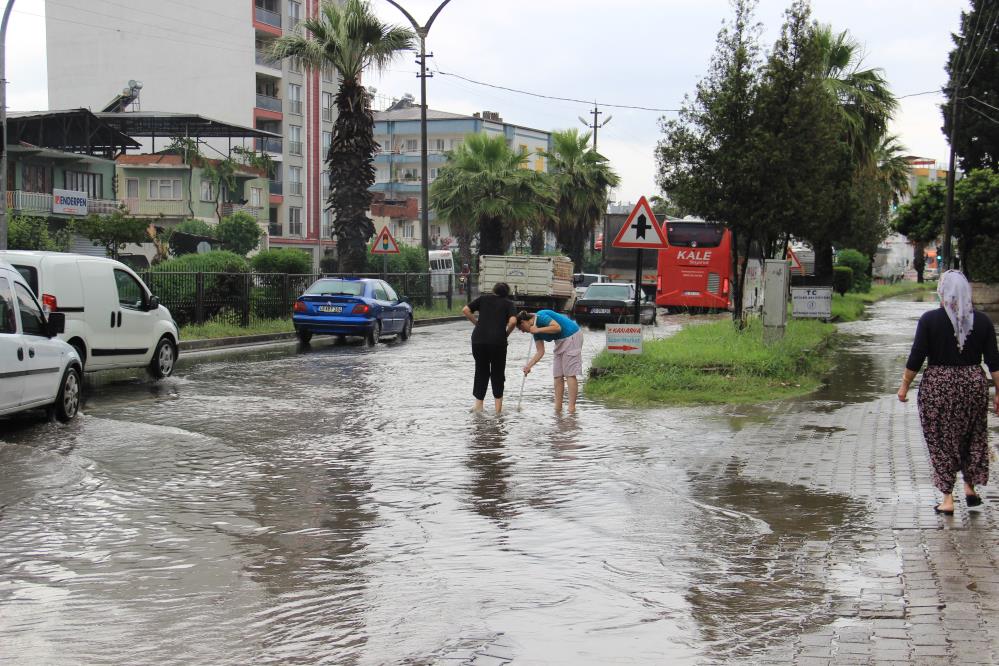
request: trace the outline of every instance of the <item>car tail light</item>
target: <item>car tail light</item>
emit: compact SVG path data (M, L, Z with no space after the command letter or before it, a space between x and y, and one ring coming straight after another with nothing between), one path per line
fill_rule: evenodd
M727 294L729 291L729 279L727 278L726 277L723 281L722 294Z
M42 301L43 309L48 313L57 311L58 307L57 303L57 299L54 295L48 294L42 294Z
M616 307L611 309L613 314L621 315L623 314L627 314L628 310L628 308L620 307Z
M576 305L574 309L575 313L586 313L587 311L587 307L582 305Z
M656 282L656 288L657 292L661 292L662 290L662 277L661 275L657 275Z
M352 314L368 314L372 311L369 305L361 303L354 306L352 310Z
M307 305L302 301L296 301L293 307L293 311L299 313L303 313L307 312Z

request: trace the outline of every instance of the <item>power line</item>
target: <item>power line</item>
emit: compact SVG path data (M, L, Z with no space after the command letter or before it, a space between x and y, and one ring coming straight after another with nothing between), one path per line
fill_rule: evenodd
M897 96L896 99L900 99L931 94L943 94L943 91L939 89L933 90Z
M970 99L989 108L994 110L999 111L999 107L994 106L977 98L977 97L970 95L960 98L963 99Z
M980 115L991 122L999 125L999 119L995 119L984 112L970 105L966 105L966 108ZM995 108L994 106L990 108Z

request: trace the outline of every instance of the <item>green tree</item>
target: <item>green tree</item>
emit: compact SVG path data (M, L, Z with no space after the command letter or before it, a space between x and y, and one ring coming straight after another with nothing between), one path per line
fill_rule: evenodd
M222 219L214 231L222 242L224 249L244 256L258 247L263 231L255 218L250 214L243 212L237 212Z
M999 272L999 268L991 265L990 259L995 256L994 249L999 243L999 173L988 169L974 169L955 185L954 235L958 238L958 246L962 260L962 268L970 280L989 281Z
M733 315L742 326L742 294L746 267L738 268L737 255L747 256L752 242L767 244L778 234L761 204L761 131L757 107L760 90L760 26L753 17L755 0L738 0L734 3L735 15L719 32L709 72L698 84L694 98L685 101L677 120L661 120L663 137L657 145L658 185L672 204L681 210L723 223L731 230L737 252L733 252Z
M410 246L399 244L400 254L378 255L369 253L365 271L371 273L381 273L383 268L383 257L386 257L384 264L388 273L427 273L429 269L429 259L421 247Z
M275 40L272 53L277 60L289 58L316 70L334 70L340 75L340 86L335 98L337 112L330 148L326 158L329 170L330 188L329 204L334 213L334 228L339 255L340 269L345 272L356 272L362 269L367 259L367 242L376 231L368 215L372 198L370 188L376 179L373 158L378 146L373 137L374 122L370 105L370 97L361 80L362 73L370 68L382 71L400 51L413 48L414 33L408 29L383 23L375 15L369 3L363 0L346 0L342 3L323 0L317 15L303 20L293 34L287 34Z
M258 253L249 260L254 271L258 273L266 273L307 274L312 273L312 260L309 254L294 248L272 248Z
M81 235L91 240L94 246L103 246L108 257L117 258L119 252L129 243L140 243L149 242L150 238L147 231L148 223L142 220L129 217L123 208L106 215L91 214L86 218L74 222L74 229Z
M894 230L904 235L913 244L914 250L913 267L917 274L917 282L922 283L924 279L926 244L936 240L940 235L943 227L946 191L943 183L930 183L920 188L909 202L899 207L892 222Z
M869 292L871 287L871 279L869 275L869 270L871 262L869 256L857 250L848 248L838 251L836 258L836 266L845 266L850 268L852 272L852 283L851 290L864 293Z
M999 169L999 125L996 121L997 113L994 108L999 105L999 28L995 25L996 17L995 0L970 0L970 11L963 11L960 18L959 33L951 35L955 46L948 56L946 70L949 75L949 85L944 89L945 101L942 106L944 120L943 133L950 138L954 120L954 95L958 97L956 130L954 134L954 150L961 167L966 173L978 168Z
M467 136L459 146L448 154L448 159L430 189L430 204L440 218L448 223L458 239L463 263L470 263L470 247L465 245L477 234L479 254L503 254L518 232L546 215L552 215L543 175L523 167L527 154L511 150L502 134L492 137L481 133Z
M63 252L68 251L70 244L70 232L68 226L53 232L50 228L48 220L44 218L17 214L12 211L8 210L8 250L58 251Z
M551 151L538 151L548 162L548 182L554 202L552 230L560 247L572 261L577 271L583 268L587 241L606 211L609 189L620 184L620 178L612 169L606 158L589 147L590 132L581 134L575 128L551 133Z

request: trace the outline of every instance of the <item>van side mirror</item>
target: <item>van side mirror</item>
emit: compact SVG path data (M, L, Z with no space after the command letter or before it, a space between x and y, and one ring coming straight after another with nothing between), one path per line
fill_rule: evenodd
M65 313L57 312L49 313L46 323L46 335L51 338L63 333L65 330Z
M147 310L151 311L159 308L160 302L157 296L153 295L154 296L150 296L147 307Z

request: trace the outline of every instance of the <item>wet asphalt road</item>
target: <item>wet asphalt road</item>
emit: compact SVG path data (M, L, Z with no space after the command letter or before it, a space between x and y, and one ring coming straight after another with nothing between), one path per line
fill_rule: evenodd
M842 327L850 337L829 386L805 400L751 408L612 409L582 398L577 416L556 416L551 409L550 354L526 381L522 411L515 411L529 338L515 332L509 348L507 414L471 414L469 324L459 323L417 329L411 340L376 346L318 344L307 350L278 346L247 353L189 355L172 378L156 383L139 374L96 378L81 417L68 426L49 424L34 414L0 422L0 662L11 664L396 664L496 664L721 663L751 655L831 620L830 597L859 585L848 570L829 571L802 563L808 545L869 528L869 505L854 498L745 477L732 457L743 430L766 428L788 410L832 410L892 392L917 317L930 304L898 302L877 308L878 317ZM585 359L602 347L603 332L587 332ZM848 549L833 555L845 563L861 555Z

